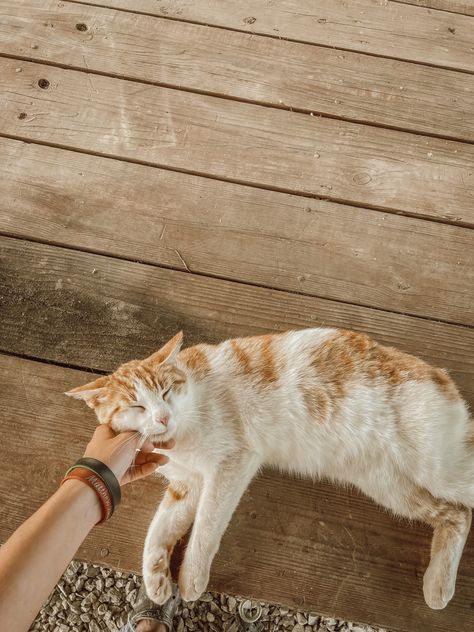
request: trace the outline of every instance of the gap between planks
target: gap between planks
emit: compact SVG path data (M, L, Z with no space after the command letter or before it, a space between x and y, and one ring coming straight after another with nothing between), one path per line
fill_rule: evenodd
M24 353L10 351L4 348L0 348L0 364L2 356L23 360L70 370L77 371L99 375L106 375L111 372L95 367L90 367L83 365L75 365L75 364L54 359L50 359Z
M29 55L11 54L0 51L0 58L22 61L38 65L48 66L83 73L87 75L92 75L121 80L133 83L164 88L187 93L218 98L235 102L312 116L324 119L336 120L368 127L407 133L424 137L463 143L469 145L474 145L474 140L461 135L437 133L429 130L420 130L412 127L379 122L361 118L335 114L314 108L307 108L277 103L270 101L252 99L221 92L181 86L171 83L160 81L154 81L136 77L126 74L103 71L91 68L58 62L36 57Z
M94 90L90 89L91 74L21 61L22 72L16 72L18 61L1 59L1 84L7 98L0 115L2 136L42 143L196 174L207 175L213 178L311 197L349 203L363 207L416 216L434 217L459 224L472 224L472 199L469 185L473 180L474 145L334 120L315 117L208 96L194 94L106 77L95 77ZM42 77L47 77L47 90L38 85Z
M0 48L3 57L51 65L70 70L88 71L92 74L142 83L281 109L401 131L408 131L438 138L474 142L474 124L470 117L474 79L453 71L430 69L404 62L375 60L360 53L344 53L322 47L266 40L248 33L229 33L225 39L217 28L174 22L157 17L139 16L88 5L63 5L59 12L55 0L50 0L39 7L37 0L25 0L19 9L11 0L0 0L5 13L4 27L0 34ZM289 78L277 60L284 60L292 69ZM74 26L81 20L86 24L85 31L80 33ZM25 14L29 25L24 28Z
M472 324L472 290L474 282L474 233L460 227L347 206L197 177L54 148L2 139L4 161L0 183L0 197L5 203L0 209L0 229L6 235L45 240L61 246L73 246L125 257L179 269L183 267L178 251L191 271L337 300L431 318ZM109 192L105 210L103 191Z
M186 344L190 345L205 341L214 344L228 338L320 326L340 327L364 331L382 343L422 357L435 366L442 366L453 372L453 376L468 402L472 404L474 384L471 378L474 371L472 351L474 331L464 327L311 297L176 271L32 242L2 237L0 254L4 302L1 347L13 354L42 358L76 366L96 367L101 370L111 370L131 357L145 357L182 328L186 333Z
M64 0L71 4L92 6L135 14L161 18L178 22L183 22L243 33L249 33L260 36L302 44L310 44L343 51L360 53L383 59L393 59L397 61L414 62L430 67L473 74L474 70L469 62L469 55L466 51L466 60L462 63L448 63L441 61L433 62L433 46L426 44L426 50L431 53L410 57L387 53L387 39L374 46L377 50L372 50L359 46L341 45L341 38L344 42L344 34L336 36L331 43L315 35L314 27L319 25L315 23L303 27L304 36L294 34L299 31L297 24L293 32L291 21L287 19L289 13L281 9L281 24L285 24L288 33L276 35L270 31L270 27L262 27L260 19L255 21L256 27L251 23L246 27L241 25L245 22L245 15L252 16L258 6L250 0L236 4L244 20L239 16L240 22L237 26L237 17L232 15L221 19L218 10L222 5L226 11L225 3L218 4L220 0L207 0L196 4L189 3L176 9L174 15L170 14L173 9L167 9L165 13L156 8L156 3L152 0L142 0L135 2L132 9L124 0L111 0L107 2L100 0L87 0L83 2L76 0ZM417 14L424 18L420 22L420 32L424 32L428 23L433 20L433 10L405 3L396 3L400 7L405 7L404 14L405 24L399 23L402 34L407 22ZM456 25L455 29L471 32L474 27L474 22L470 21L471 16L457 13L448 13ZM390 6L389 4L377 5L366 1L361 3L368 10ZM370 24L366 29L368 37L379 30L375 24ZM332 8L332 0L320 0L319 4ZM270 11L279 10L277 5L270 4L266 7ZM446 11L434 10L434 14L447 15ZM402 45L398 39L395 47L399 49ZM412 35L414 41L419 38L419 33ZM385 16L386 23L392 22L389 16ZM438 46L438 41L433 37L433 44ZM339 20L343 20L345 13L341 13ZM311 18L316 18L316 15L307 15ZM344 9L351 8L348 3ZM444 49L440 47L441 57ZM300 5L300 12L305 9ZM339 21L336 16L335 25ZM459 24L466 28L461 29ZM330 21L324 18L324 22Z
M203 278L212 279L233 283L246 287L252 287L267 290L281 292L298 297L312 298L331 302L337 304L372 310L386 314L391 314L413 318L423 321L440 323L464 328L468 330L474 329L474 324L431 316L424 315L361 303L354 301L347 301L340 298L335 299L313 293L309 293L282 287L240 279L216 273L208 273L190 268L177 249L173 249L185 268L163 263L158 263L148 259L143 259L110 253L103 250L76 246L57 241L16 234L12 232L0 231L0 238L12 239L27 243L49 246L66 250L105 257L109 259L153 267L159 269L168 270ZM90 370L85 365L72 365L59 363L59 365L82 370ZM32 356L24 355L28 359L39 359ZM7 350L0 350L7 354Z
M423 214L387 207L338 198L309 193L286 188L260 184L239 179L230 178L198 171L148 161L95 151L57 143L32 139L27 137L0 132L0 138L2 138L59 149L135 164L204 178L259 189L294 195L311 199L333 202L341 205L383 212L415 219L423 219L441 224L457 226L469 229L474 229L473 222L454 219L447 219L435 215Z
M474 552L470 538L461 563L455 599L447 611L431 611L424 605L421 589L423 572L429 557L430 530L418 524L401 523L359 493L322 482L316 483L282 476L275 472L264 471L251 485L244 495L224 537L211 573L211 588L220 592L276 601L350 620L362 620L394 630L443 632L449 628L455 611L457 632L469 632L472 627L470 604L473 585L471 570ZM4 456L0 465L0 497L4 518L0 526L1 542L53 492L64 469L78 458L96 424L93 414L80 403L64 397L63 392L92 378L87 374L0 355L0 383L5 433ZM101 528L92 530L79 551L80 558L140 573L142 549L145 532L163 492L163 482L150 476L141 483L125 487L121 511ZM35 412L43 406L40 420ZM13 458L18 467L10 467ZM249 555L249 541L254 545ZM25 399L25 383L29 389Z
M461 1L457 0L390 0L393 2L424 8L428 8L432 10L464 15L474 16L474 3L470 0ZM470 2L471 6L468 6Z

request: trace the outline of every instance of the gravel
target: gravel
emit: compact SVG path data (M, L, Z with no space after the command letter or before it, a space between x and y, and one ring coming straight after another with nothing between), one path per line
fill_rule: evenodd
M38 616L30 630L36 632L116 632L126 623L134 605L141 583L140 576L73 560ZM252 630L240 622L238 607L241 600L237 597L214 593L205 593L199 601L191 603L181 603L174 622L174 632L243 632ZM276 632L280 630L287 632L388 632L382 629L338 620L259 601L262 608L262 616L256 625L255 632Z

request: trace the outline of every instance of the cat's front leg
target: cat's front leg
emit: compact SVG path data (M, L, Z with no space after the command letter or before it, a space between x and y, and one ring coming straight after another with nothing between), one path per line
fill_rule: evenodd
M217 552L221 539L236 508L241 497L261 464L260 459L255 455L247 455L237 459L233 462L227 462L216 470L204 477L203 486L197 509L194 525L179 575L179 586L181 594L184 600L191 601L198 599L205 590L209 580L210 568L214 557Z
M186 534L194 519L199 495L199 486L196 481L191 482L171 481L162 501L150 525L145 542L143 562L143 576L148 597L158 604L162 604L170 598L172 589L171 585L170 560L172 552L177 541Z

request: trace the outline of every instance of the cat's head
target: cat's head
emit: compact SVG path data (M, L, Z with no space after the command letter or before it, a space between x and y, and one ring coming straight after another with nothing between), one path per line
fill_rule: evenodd
M165 441L173 437L176 433L180 399L185 395L187 387L187 378L184 372L176 366L176 359L182 343L183 335L179 332L157 352L143 360L134 360L122 365L112 375L100 377L94 381L68 391L66 395L82 400L94 410L100 423L108 423L117 432L132 430L138 431L154 440Z

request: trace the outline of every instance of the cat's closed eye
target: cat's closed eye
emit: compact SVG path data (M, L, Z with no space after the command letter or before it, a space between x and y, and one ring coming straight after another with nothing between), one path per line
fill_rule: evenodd
M132 408L138 411L139 412L145 412L145 408L143 406L139 405L133 405L129 407Z
M171 392L171 386L164 391L163 390L162 397L166 401L169 396Z

